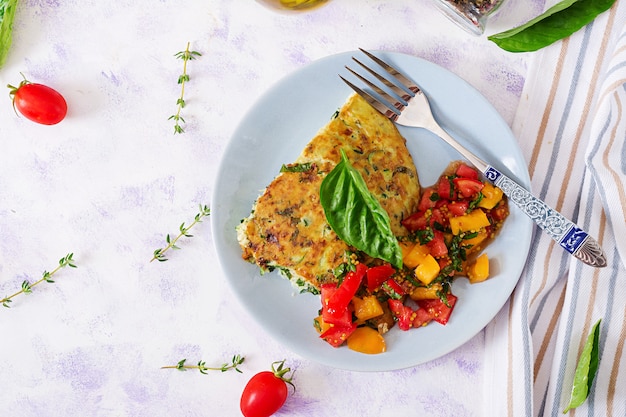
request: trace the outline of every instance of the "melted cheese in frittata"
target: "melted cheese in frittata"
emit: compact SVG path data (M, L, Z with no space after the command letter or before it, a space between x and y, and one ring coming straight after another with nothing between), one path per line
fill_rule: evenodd
M340 240L327 223L319 196L320 185L325 175L333 169L340 160L340 149L344 150L352 165L361 173L369 189L389 215L393 232L397 237L409 234L401 224L401 220L416 211L420 195L420 187L414 163L403 138L399 133L393 123L374 109L358 95L352 95L335 116L307 145L295 162L277 176L257 200L249 217L244 220L238 228L238 239L243 251L243 258L260 266L262 270L277 268L295 283L304 289L319 288L320 284L335 280L333 270L345 261L345 252L350 249L347 244Z

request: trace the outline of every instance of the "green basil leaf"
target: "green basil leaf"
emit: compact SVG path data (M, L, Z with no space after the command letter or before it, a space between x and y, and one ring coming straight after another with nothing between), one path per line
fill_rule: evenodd
M569 36L588 24L600 14L606 11L614 4L615 0L563 0L552 7L539 16L516 28L489 36L488 39L494 42L501 48L510 52L530 52L540 49Z
M2 67L5 61L12 42L12 31L15 12L17 5L17 0L0 0L0 67Z
M342 149L341 154L341 160L337 165L324 179L320 187L320 200L328 222L335 233L345 242L370 256L384 260L398 268L402 268L402 253L397 240L392 231L389 216L369 190L362 176L351 164Z
M580 406L587 398L599 364L599 337L601 318L593 327L591 332L587 339L576 368L570 400L569 406L562 412L565 414L571 409Z

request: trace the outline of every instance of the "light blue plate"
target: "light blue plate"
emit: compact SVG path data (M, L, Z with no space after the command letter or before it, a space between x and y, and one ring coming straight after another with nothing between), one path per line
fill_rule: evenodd
M445 355L469 340L488 324L503 306L517 283L527 257L533 228L532 222L514 206L499 236L487 249L492 275L490 279L480 284L470 285L466 279L456 279L452 292L458 296L458 301L449 323L445 326L434 323L422 328L404 332L395 327L386 335L387 353L377 355L364 355L343 347L335 349L319 338L312 324L320 307L319 297L308 294L298 294L288 281L275 272L261 276L257 267L242 260L235 229L242 219L248 216L256 198L278 173L282 164L294 161L306 145L348 98L352 91L339 79L338 74L347 75L344 65L351 64L351 56L359 56L361 52L348 52L318 60L287 76L263 95L242 120L224 153L215 185L211 208L212 233L221 266L233 290L245 307L268 333L298 355L337 368L362 371L386 371L414 366ZM507 124L482 95L456 75L428 61L399 53L375 52L378 56L395 66L417 82L429 96L434 114L444 128L479 156L529 189L530 181L525 161L514 137ZM426 130L414 128L400 128L415 162L423 186L432 185L451 161L461 159L459 154Z

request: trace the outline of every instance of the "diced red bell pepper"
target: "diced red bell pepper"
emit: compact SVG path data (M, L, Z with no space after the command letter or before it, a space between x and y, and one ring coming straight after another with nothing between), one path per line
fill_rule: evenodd
M327 308L332 315L343 313L346 309L359 288L368 268L364 264L358 263L355 271L351 271L347 273L337 290L327 301Z
M391 277L395 272L394 268L388 264L383 264L383 265L371 267L367 270L366 274L367 280L367 287L370 292L374 291L381 285Z
M454 216L461 216L465 214L469 208L469 202L465 200L462 200L458 201L452 202L447 205L449 212Z
M352 333L356 330L357 326L356 324L352 324L345 326L333 325L321 334L319 337L323 339L333 347L338 347L342 345Z
M415 310L410 307L405 305L399 300L389 299L388 304L391 311L397 321L398 327L402 330L406 331L414 327L419 327L423 326L432 320L427 310L420 308Z
M418 305L425 310L431 315L432 319L444 325L448 322L449 319L454 307L457 300L457 297L450 293L446 296L448 305L439 299L427 299L418 301Z
M465 178L456 177L453 181L455 188L459 194L466 198L472 198L476 196L482 189L484 185L481 181Z
M469 165L461 164L457 167L455 174L459 177L471 179L476 180L478 180L479 176L478 171L473 168L468 166Z
M443 233L439 231L434 231L433 235L434 235L433 239L426 244L430 250L430 254L435 258L445 256L448 252L447 246L446 246Z
M382 286L383 291L391 298L395 300L401 299L406 293L404 289L392 278L389 278Z

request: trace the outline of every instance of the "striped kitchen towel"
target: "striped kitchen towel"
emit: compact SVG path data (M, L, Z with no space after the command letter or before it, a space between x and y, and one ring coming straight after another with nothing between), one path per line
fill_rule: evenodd
M485 381L485 416L562 416L569 402L576 364L593 325L600 319L599 367L586 402L576 409L570 410L567 415L618 417L626 416L626 244L626 0L618 0L611 9L569 38L534 53L513 128L528 162L533 191L542 199L581 226L599 241L607 256L608 266L602 269L589 267L567 254L545 234L536 229L526 266L512 297L486 330Z

